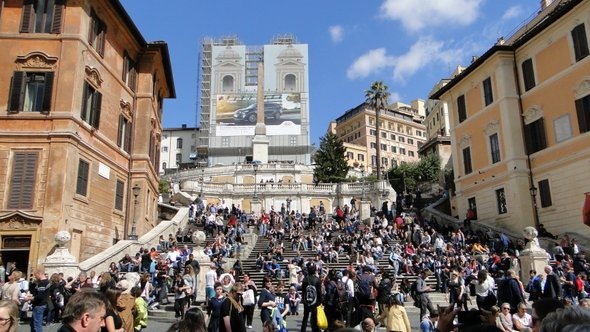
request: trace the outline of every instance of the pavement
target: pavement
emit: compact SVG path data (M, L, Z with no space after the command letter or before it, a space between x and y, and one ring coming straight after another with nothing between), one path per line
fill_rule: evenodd
M163 332L167 331L174 321L169 319L168 320L152 319L148 318L148 327L142 331L145 332ZM406 302L405 307L408 314L411 325L411 331L420 331L419 326L420 322L419 317L419 309L413 307L412 302ZM287 316L287 331L300 331L303 314L303 308L301 306L299 315L295 316ZM260 312L257 308L254 313L253 328L247 331L262 331L262 325L260 319ZM50 332L57 332L61 324L52 324L48 326L44 326L43 331ZM26 331L28 328L28 323L21 322L19 329L21 331ZM380 326L376 331L385 331L385 328ZM433 297L444 296L440 293L435 293ZM308 324L307 330L312 331L308 322ZM475 307L475 303L469 307Z

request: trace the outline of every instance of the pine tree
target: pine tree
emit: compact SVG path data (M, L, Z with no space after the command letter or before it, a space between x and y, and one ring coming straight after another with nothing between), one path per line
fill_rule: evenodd
M320 144L319 148L314 155L314 161L316 165L314 172L314 182L340 183L344 180L348 172L348 166L345 154L346 150L341 139L332 133L327 133L326 135L320 138Z

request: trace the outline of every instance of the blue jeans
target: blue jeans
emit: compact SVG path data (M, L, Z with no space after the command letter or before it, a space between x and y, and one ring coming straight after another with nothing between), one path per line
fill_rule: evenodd
M32 310L31 328L31 332L42 332L43 330L43 321L44 313L46 309L47 305L41 305L39 306L34 306Z

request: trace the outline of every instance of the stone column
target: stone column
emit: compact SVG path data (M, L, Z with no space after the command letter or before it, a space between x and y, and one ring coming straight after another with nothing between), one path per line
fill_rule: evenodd
M537 232L535 228L529 226L524 229L523 233L525 238L529 241L521 252L519 257L521 270L520 273L521 280L527 280L530 270L534 269L538 273L544 274L544 267L549 264L549 254L538 245Z
M54 273L58 273L63 272L65 276L78 276L80 269L75 257L70 254L69 250L64 245L71 240L71 236L69 232L65 231L59 231L54 237L57 247L52 255L47 256L43 264L46 274L50 275Z
M370 211L371 201L366 199L361 199L360 203L360 207L359 214L360 220L364 222L366 220L370 219Z

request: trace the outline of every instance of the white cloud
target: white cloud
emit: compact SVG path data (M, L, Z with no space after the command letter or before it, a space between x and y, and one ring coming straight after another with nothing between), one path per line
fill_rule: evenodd
M377 71L384 68L391 67L393 63L394 58L386 54L385 48L379 48L377 49L371 50L361 56L348 68L347 73L347 77L350 79L364 78Z
M391 69L393 81L404 84L408 78L430 65L445 66L456 66L467 56L471 55L476 45L466 42L457 43L451 44L436 40L430 37L422 37L410 47L406 53L399 55L388 55L385 48L380 48L369 51L358 58L349 68L347 72L347 77L352 80L369 76L385 69Z
M336 26L330 26L329 28L329 32L333 43L338 43L342 41L344 32L343 27L339 25L334 25Z
M520 5L516 5L511 7L506 10L502 17L502 20L508 20L519 17L522 14L523 10L521 6Z
M400 21L406 30L415 32L428 27L460 25L468 25L474 22L478 18L483 0L384 0L380 8L381 15L386 18Z

